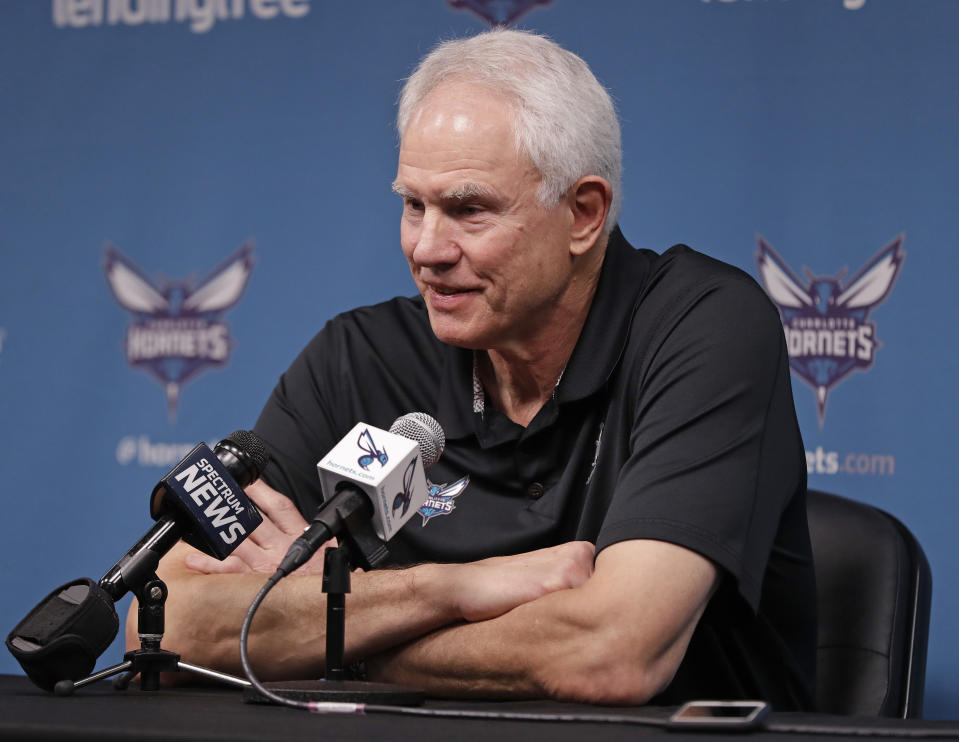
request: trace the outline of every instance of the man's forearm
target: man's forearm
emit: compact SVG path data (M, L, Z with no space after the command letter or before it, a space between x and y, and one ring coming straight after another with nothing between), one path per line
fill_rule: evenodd
M237 674L241 672L238 635L248 607L267 578L260 574L198 574L174 563L159 572L171 591L166 606L166 631L163 647L181 654L186 661ZM347 598L347 658L378 652L427 633L460 618L451 603L431 590L418 589L417 583L429 585L433 564L403 570L353 574L353 591ZM249 649L254 668L263 679L321 676L324 670L326 597L322 592L322 577L318 575L299 576L295 574L279 581L261 605L251 627ZM127 647L138 646L135 605L127 620Z
M368 680L401 684L422 689L434 697L467 698L540 698L550 695L536 677L531 648L509 635L511 623L510 614L481 622L465 623L444 627L420 638L367 659Z
M408 644L367 660L370 679L420 687L435 696L505 698L551 697L562 700L609 704L642 704L664 689L679 666L695 627L717 582L717 571L709 561L679 546L651 541L627 541L610 547L600 555L592 578L576 588L552 592L488 621L444 627Z
M564 681L574 681L573 675L598 677L607 668L609 642L592 635L597 623L592 618L582 590L568 590L561 593L553 593L496 618L485 621L448 626L367 660L370 680L397 683L423 689L433 696L516 699L554 697L567 700L599 700L574 694Z
M352 573L352 591L347 597L346 660L371 656L459 621L484 621L551 592L581 585L592 571L592 545L578 542L509 557L498 557L467 564L425 564L406 569ZM181 543L163 560L159 573L169 586L164 647L179 653L188 661L239 674L240 670L238 635L247 610L268 575L261 573L205 574L186 567L187 556L195 552ZM322 576L293 574L279 582L262 604L252 625L249 648L254 667L262 678L318 677L324 670L326 597L322 592ZM127 645L137 646L135 605L127 618Z

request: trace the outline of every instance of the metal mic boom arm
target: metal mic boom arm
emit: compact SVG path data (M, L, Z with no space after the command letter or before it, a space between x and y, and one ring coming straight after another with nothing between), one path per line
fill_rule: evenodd
M98 584L115 602L119 600L128 592L137 593L149 581L153 579L160 560L180 539L185 531L184 527L172 517L168 516L160 519L100 580Z

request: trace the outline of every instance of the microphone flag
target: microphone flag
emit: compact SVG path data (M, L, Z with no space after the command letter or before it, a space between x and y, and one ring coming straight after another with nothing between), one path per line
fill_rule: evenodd
M373 526L377 536L387 542L425 502L429 493L419 444L410 438L374 427L365 423L359 423L317 464L324 500L328 500L335 494L338 484L346 480L367 494L374 506Z
M151 514L155 519L170 506L186 512L190 531L183 536L183 540L202 551L223 560L262 522L262 517L231 474L227 467L205 443L200 443L167 474L154 488L151 498Z

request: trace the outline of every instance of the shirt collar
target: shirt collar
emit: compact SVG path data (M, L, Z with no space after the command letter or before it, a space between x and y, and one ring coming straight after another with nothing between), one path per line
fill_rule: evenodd
M463 438L475 432L473 418L474 414L473 359L473 351L444 344L443 364L440 371L436 410L438 420L443 427L447 439Z
M617 225L610 234L599 280L585 324L557 389L556 399L560 404L584 398L598 391L610 376L618 363L626 344L635 306L646 284L650 263L648 251L635 250L627 241Z

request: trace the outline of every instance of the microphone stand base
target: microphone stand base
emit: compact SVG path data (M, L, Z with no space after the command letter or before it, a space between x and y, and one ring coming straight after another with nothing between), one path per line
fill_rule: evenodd
M308 680L270 682L262 684L272 692L285 698L306 702L324 702L357 703L398 706L421 706L425 699L425 694L418 690L390 684L358 681L321 680ZM273 702L259 693L251 685L243 689L244 702L269 704Z
M138 631L141 642L141 648L125 652L123 662L78 680L64 679L56 683L53 690L57 696L69 696L79 689L94 682L113 677L114 690L126 690L134 676L140 675L140 691L155 692L160 688L160 672L188 671L206 678L237 687L246 687L251 685L247 680L182 661L179 654L162 649L160 645L164 628L164 606L168 593L166 585L154 574L144 585L134 592L139 601L138 616Z
M133 650L127 652L124 656L125 661L76 681L65 679L58 682L54 688L55 695L62 697L72 695L76 690L103 679L113 678L113 688L118 691L125 691L135 676L140 675L140 690L151 692L159 690L159 672L170 672L187 671L224 684L245 688L252 687L248 680L200 666L181 661L178 654L157 648Z

